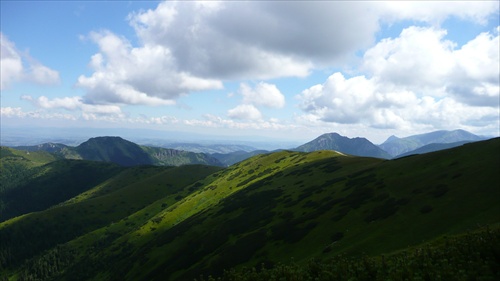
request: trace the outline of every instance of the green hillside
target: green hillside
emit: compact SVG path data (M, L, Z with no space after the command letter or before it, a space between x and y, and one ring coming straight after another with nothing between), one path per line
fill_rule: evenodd
M7 207L6 203L2 198L4 194L10 192L18 186L28 182L39 173L43 169L39 167L50 162L57 160L56 156L45 151L33 152L21 151L1 146L0 151L0 222L2 218Z
M309 153L285 151L255 156L225 169L205 166L186 166L175 168L148 167L130 168L56 207L0 223L0 263L3 275L16 280L121 280L193 280L202 274L220 276L224 269L248 267L270 267L293 260L298 267L307 266L309 260L334 258L341 254L353 260L366 255L374 257L395 252L447 235L455 235L476 229L480 226L500 223L499 155L500 142L498 138L442 151L392 160L347 156L331 151L318 151Z
M60 203L70 199L122 171L124 169L114 164L79 160L61 160L52 162L35 169L30 178L10 189L0 193L0 202L3 202L3 207L0 213L0 222L13 217L36 211L41 211Z
M215 172L220 168L198 165L193 166L171 167L161 167L147 166L127 168L110 178L104 180L69 200L40 212L31 213L0 223L0 268L15 268L43 252L61 244L97 230L103 231L98 238L103 239L108 233L106 229L122 219L132 215L139 216L139 221L146 220L161 210L174 203L190 191L185 188L197 180ZM95 247L99 239L95 239L88 244L89 247ZM125 224L125 228L130 228L135 224L131 221ZM81 180L85 182L93 181L91 177ZM8 271L2 271L3 275Z

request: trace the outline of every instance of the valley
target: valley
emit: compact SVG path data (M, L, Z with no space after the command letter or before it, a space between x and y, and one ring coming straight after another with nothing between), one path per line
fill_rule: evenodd
M467 277L484 275L485 279L498 277L500 213L499 167L500 138L461 144L452 148L389 160L382 157L355 156L345 151L336 151L326 146L316 149L262 151L227 166L197 161L207 156L197 155L193 161L167 166L168 158L177 156L162 149L142 146L117 138L95 138L75 148L52 145L45 149L1 147L2 184L0 192L0 277L4 280L192 280L212 276L232 280L274 280L269 278L271 273L279 281L292 271L298 276L327 279L327 271L349 279L347 267L373 265L373 274L382 281L389 276L406 276L410 280L418 280L418 269L409 269L399 275L382 268L380 257L387 256L387 262L394 265L403 257L414 257L405 263L423 262L414 249L432 249L429 254L450 251L455 244L475 245L487 259L470 258L470 262L485 267L479 273L469 268L459 276ZM470 252L454 252L447 259L464 260ZM311 275L312 268L324 268L322 275ZM164 161L148 162L152 154ZM439 269L432 267L427 270L439 275ZM487 240L475 240L478 235L488 236ZM253 273L245 271L250 268L263 268ZM460 264L449 263L450 268L459 268ZM335 263L345 269L333 269ZM254 279L241 279L252 275Z

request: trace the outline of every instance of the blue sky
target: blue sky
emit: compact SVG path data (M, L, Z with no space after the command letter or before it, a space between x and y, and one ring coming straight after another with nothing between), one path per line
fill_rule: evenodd
M499 1L348 2L304 1L205 2L111 1L1 1L1 126L6 127L56 127L145 128L159 130L193 132L213 135L264 136L279 139L306 141L328 132L336 132L350 137L363 136L378 144L391 135L404 136L438 130L464 129L480 135L499 136Z

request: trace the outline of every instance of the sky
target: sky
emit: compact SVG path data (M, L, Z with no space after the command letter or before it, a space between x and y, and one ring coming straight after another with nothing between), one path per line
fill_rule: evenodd
M479 135L498 136L500 125L500 21L498 1L387 1L45 1L0 1L1 21L1 127L108 128L135 128L214 135L260 137L307 142L324 133L335 132L348 137L365 137L375 143L381 143L391 135L402 137L439 130L463 129Z

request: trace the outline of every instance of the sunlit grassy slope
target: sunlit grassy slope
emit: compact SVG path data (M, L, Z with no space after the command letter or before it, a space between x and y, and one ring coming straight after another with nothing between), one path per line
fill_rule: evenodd
M206 166L190 166L167 169L157 173L150 166L128 170L55 208L0 223L0 241L11 241L0 246L15 250L27 248L23 254L3 263L5 275L18 277L41 276L55 280L191 280L201 274L221 274L224 269L287 262L291 259L298 263L315 258L333 257L341 253L349 256L374 255L392 252L446 235L464 232L481 226L500 222L499 156L500 138L437 152L393 160L343 156L332 151L320 151L309 153L284 151L256 156L222 170ZM38 272L42 263L59 265L48 273ZM33 242L33 237L47 237L51 239Z

